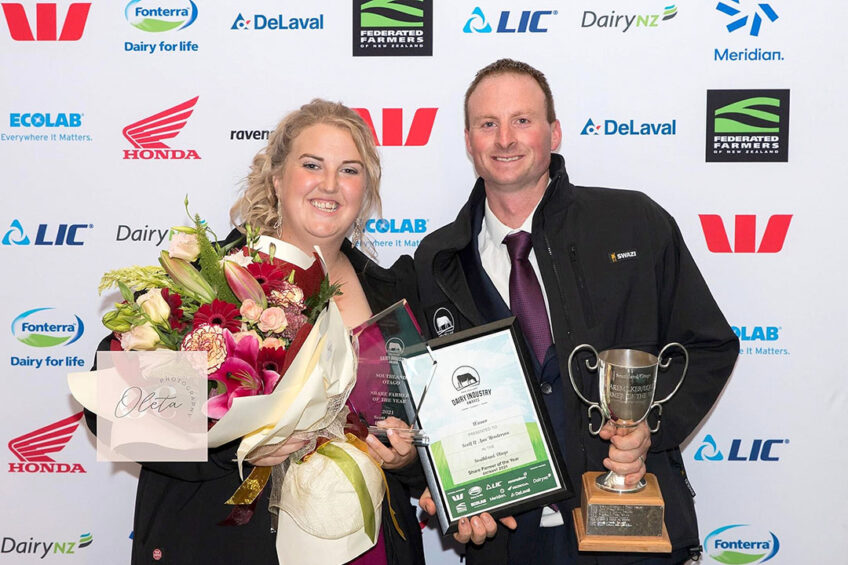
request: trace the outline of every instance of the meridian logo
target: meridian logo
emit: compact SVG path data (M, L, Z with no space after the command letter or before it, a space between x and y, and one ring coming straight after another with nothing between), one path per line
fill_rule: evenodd
M26 311L17 316L12 322L12 335L22 343L34 347L52 347L60 345L66 346L75 342L83 335L84 325L79 316L73 314L74 322L69 319L62 320L65 323L55 323L53 316L42 314L56 309L52 307L42 307Z
M32 27L22 4L18 3L1 3L12 39L16 41L57 41L57 3L36 3L36 36L33 36ZM68 9L58 41L77 41L82 37L91 3L71 3Z
M137 149L131 150L124 150L124 159L158 159L201 159L195 150L172 149L162 141L177 136L185 125L192 112L199 97L195 97L180 104L126 126L123 130L123 135Z
M633 26L647 28L655 28L659 27L659 23L673 19L677 14L677 10L676 5L669 5L664 7L663 12L659 14L644 14L618 15L613 11L607 15L598 15L596 12L589 10L584 11L581 23L582 28L596 27L601 28L618 28L623 26L622 33L629 31Z
M431 56L433 35L433 0L353 0L353 56Z
M722 218L715 214L698 214L709 251L715 253L777 253L781 251L785 241L793 214L777 214L770 216L758 248L756 248L756 215L735 215L734 245L732 249Z
M706 162L788 162L789 110L790 92L787 88L779 90L707 90Z
M82 411L76 414L11 440L8 445L9 449L22 463L9 463L8 472L13 473L19 472L34 473L86 473L85 469L78 463L69 464L65 463L56 463L50 456L63 450L76 430L83 415Z
M706 536L704 543L705 549L713 560L729 565L743 565L766 562L778 553L780 546L779 539L773 532L756 528L748 524L732 524L717 529Z
M405 143L403 141L403 108L383 108L382 113L382 146L425 146L429 140L438 108L420 108L415 111ZM365 108L353 108L364 120L368 125L371 131L376 145L381 146L380 139L377 135L375 127L369 110Z
M530 11L526 10L521 12L517 22L510 23L511 15L511 11L506 10L501 12L496 30L497 33L545 33L549 30L541 25L540 21L543 16L554 15L558 15L558 10L550 10ZM480 7L475 7L470 18L466 22L463 28L463 33L490 33L493 31Z
M763 19L760 15L760 11L772 23L778 19L778 15L771 7L768 3L757 2L755 7L742 15L742 11L736 7L740 5L740 0L726 0L732 4L722 1L717 4L715 9L735 19L726 26L727 30L732 33L738 29L745 27L748 23L749 15L753 10L749 34L755 37L759 35Z
M3 537L0 547L0 553L36 554L41 553L41 559L45 558L49 553L60 554L75 554L74 548L81 549L91 545L93 541L93 537L89 531L80 535L79 541L70 541L64 542L54 541L50 542L44 541L33 541L32 537L27 541L17 541L11 537Z
M125 7L125 17L130 24L141 31L156 33L170 31L175 29L181 30L193 24L197 17L198 11L196 4L192 0L188 0L189 6L174 8L170 7L166 8L159 6L147 8L139 5L144 0L131 0Z
M79 246L84 245L84 242L77 239L77 231L83 229L90 229L94 227L93 224L58 224L55 236L51 235L47 236L48 224L39 224L33 245L42 246L59 246L64 245ZM32 244L30 238L24 231L21 223L18 219L14 219L10 225L10 229L5 234L0 242L5 246L13 245L20 246Z
M750 448L746 454L742 445L744 440L737 438L732 440L726 461L754 461L775 462L779 461L779 456L771 454L776 445L789 445L789 439L752 439ZM695 461L724 461L725 457L711 434L706 434L694 457Z
M586 123L581 131L581 135L676 135L676 119L669 122L641 123L637 125L634 120L620 122L609 119L597 124L590 118Z

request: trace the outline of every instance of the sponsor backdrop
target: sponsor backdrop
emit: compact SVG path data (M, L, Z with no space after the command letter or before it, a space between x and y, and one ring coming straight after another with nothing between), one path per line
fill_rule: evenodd
M169 226L184 224L183 198L222 236L229 232L228 211L252 158L282 115L316 96L342 101L358 109L373 128L384 161L383 216L365 225L382 264L414 251L422 237L453 218L476 178L462 140L462 94L477 69L503 55L528 61L548 74L565 134L562 150L574 183L643 189L673 214L719 303L741 338L741 355L734 374L710 418L689 439L683 455L694 487L706 563L821 563L838 561L848 524L842 501L848 499L848 483L825 472L845 469L845 428L838 419L848 408L839 352L845 340L844 208L848 201L836 184L848 174L841 148L847 111L838 94L846 87L846 59L837 38L844 37L845 3L733 0L682 2L603 0L590 2L389 0L313 2L150 0L86 2L3 2L0 24L0 166L3 172L0 235L3 337L2 480L5 510L0 518L0 562L122 563L128 561L137 466L97 462L93 442L66 387L66 372L88 368L103 332L99 319L118 295L97 296L97 284L104 270L132 264L151 264L170 238ZM460 563L461 550L426 527L429 563Z

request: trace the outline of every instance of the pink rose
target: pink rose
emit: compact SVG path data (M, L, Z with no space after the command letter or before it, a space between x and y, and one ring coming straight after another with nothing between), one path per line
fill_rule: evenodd
M264 310L259 317L258 327L263 332L278 333L283 331L287 326L287 320L284 310L278 307L272 307Z
M264 339L261 343L261 348L280 348L285 349L285 343L283 340L273 337L269 337Z
M192 234L176 232L171 240L168 252L171 258L177 258L192 262L196 260L199 255L200 251L196 236Z
M252 330L248 331L241 331L233 334L233 338L235 339L236 343L240 342L242 339L249 336L255 338L257 342L261 342L261 338L255 331Z
M244 320L255 323L259 320L262 313L262 307L252 299L248 298L242 304L240 308L240 313Z

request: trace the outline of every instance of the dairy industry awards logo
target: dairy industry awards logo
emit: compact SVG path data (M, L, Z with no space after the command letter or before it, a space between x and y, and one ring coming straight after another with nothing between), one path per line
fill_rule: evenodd
M788 162L790 91L785 89L775 90L707 90L706 162Z
M433 49L433 0L353 0L353 27L352 40L353 56L431 56Z
M196 22L198 14L198 8L193 0L129 0L124 9L124 15L127 22L135 29L151 34L161 34L167 32L184 30ZM179 40L175 41L162 40L149 42L143 41L124 41L124 51L129 52L153 54L170 53L191 53L199 51L199 45L195 42L182 36Z
M64 449L78 427L83 415L82 411L73 415L15 438L8 442L8 446L19 462L9 462L8 473L87 473L80 463L57 462L52 458Z
M128 160L191 159L197 159L201 158L194 149L173 149L163 141L174 138L182 131L192 113L199 97L195 97L182 103L144 118L129 125L123 129L123 135L135 149L124 150L123 159Z
M720 563L734 565L743 565L764 563L776 556L780 548L780 541L775 533L764 528L746 524L731 524L715 529L707 535L704 541L704 549L711 559Z

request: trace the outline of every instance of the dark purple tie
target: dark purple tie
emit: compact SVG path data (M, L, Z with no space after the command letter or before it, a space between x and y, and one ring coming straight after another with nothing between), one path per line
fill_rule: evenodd
M511 260L511 269L509 281L510 309L518 319L521 328L540 364L544 362L546 352L552 342L550 326L540 285L529 260L529 254L532 246L530 234L524 231L518 231L503 238Z

